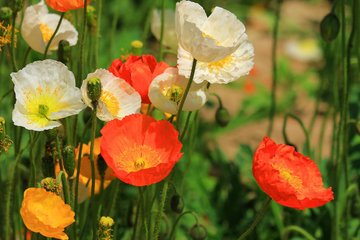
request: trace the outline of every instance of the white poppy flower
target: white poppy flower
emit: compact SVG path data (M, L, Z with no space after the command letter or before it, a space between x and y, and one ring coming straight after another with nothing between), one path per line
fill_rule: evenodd
M175 13L173 10L169 9L165 9L164 14L164 30L163 41L163 45L176 50L178 46L177 37L175 29ZM151 31L158 41L160 41L161 29L161 11L157 9L154 9L152 13L151 26Z
M159 75L154 79L150 85L149 90L149 98L152 104L157 108L162 111L167 113L176 114L182 98L186 87L188 83L188 79L187 79L182 76L178 75L178 69L171 67L166 69L163 73ZM193 83L188 94L183 107L183 111L192 111L200 109L205 103L207 98L206 89L205 91L206 85L198 85Z
M93 109L92 103L90 98L88 97L87 90L88 81L91 79L96 78L100 79L101 84L102 88L100 98L98 101L97 109L96 113L98 118L103 121L108 121L112 120L116 118L121 119L126 116L132 114L140 112L141 103L141 99L140 94L133 89L126 81L113 75L112 73L105 69L99 69L92 73L88 74L86 79L82 82L81 90L83 99L86 105Z
M204 10L199 4L189 1L184 0L176 4L175 24L179 45L193 56L196 60L204 62L212 62L220 60L233 53L239 46L241 44L242 36L245 32L245 26L238 20L234 14L220 7L215 7L211 15L208 18Z
M285 50L287 55L292 58L299 61L305 62L320 61L322 57L322 53L320 47L319 48L317 41L314 39L312 39L308 38L310 39L298 40L292 40L288 41L285 45Z
M32 5L26 8L21 28L21 33L24 39L31 48L37 52L44 53L47 45L57 26L60 19L60 16L56 14L49 14L48 9L44 2L40 1L38 4ZM73 25L67 20L64 18L57 33L50 45L49 50L57 50L60 40L66 40L70 43L70 47L76 44L78 39L78 33Z
M37 61L27 65L21 70L15 73L11 73L12 80L14 84L16 99L15 107L12 114L12 118L15 125L24 127L29 130L40 131L54 128L62 125L58 120L69 116L77 114L86 107L81 99L81 92L75 85L75 79L73 73L62 63L54 60Z
M248 40L247 34L243 34L241 43L237 50L233 53L218 61L212 62L204 62L198 61L196 67L195 73L193 81L199 84L206 81L212 84L216 83L221 84L226 84L236 80L243 76L247 75L252 68L254 64L253 60L254 54L254 49L252 45ZM189 78L190 76L192 66L193 58L191 54L183 49L184 48L179 47L178 52L178 62L179 74Z

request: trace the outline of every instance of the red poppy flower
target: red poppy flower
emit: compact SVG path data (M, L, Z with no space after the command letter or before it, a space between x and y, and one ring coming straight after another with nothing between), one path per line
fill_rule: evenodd
M165 69L170 66L164 62L157 63L155 57L151 55L134 56L132 54L124 63L119 59L114 60L108 70L116 76L121 78L125 80L141 95L142 99L142 103L150 103L148 95L149 86L153 79L160 74L164 72Z
M46 0L47 5L48 5L55 10L59 11L60 12L66 12L70 10L74 10L76 9L83 8L84 6L84 0ZM90 3L90 0L87 0L88 4Z
M321 174L316 164L308 157L302 155L295 151L294 147L283 144L277 144L268 137L264 137L263 141L261 142L254 155L253 164L253 174L261 189L270 196L273 200L282 205L300 210L322 206L334 198L331 188L324 188Z
M108 165L114 172L118 178L126 183L136 186L144 186L156 183L161 181L170 173L176 162L180 159L182 155L181 151L182 145L178 138L178 133L175 129L172 124L164 120L158 121L149 116L141 114L134 114L126 117L121 120L116 119L108 122L101 131L102 135L100 149L103 157Z

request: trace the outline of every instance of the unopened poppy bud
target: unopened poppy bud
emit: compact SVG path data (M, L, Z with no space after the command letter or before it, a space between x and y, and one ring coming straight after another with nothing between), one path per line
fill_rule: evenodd
M87 93L88 97L92 100L93 103L96 103L99 99L101 95L102 88L100 79L96 77L94 77L89 80L88 79L87 88Z
M18 12L22 9L23 3L23 1L21 0L12 0L12 2L11 0L12 4L11 8L12 6L12 11L14 12Z
M139 40L135 40L131 42L132 49L132 53L135 55L141 55L143 46L143 42L142 42Z
M7 151L12 144L13 143L9 136L6 134L5 127L5 119L2 117L0 117L0 153L5 152Z
M65 170L69 177L73 176L75 168L75 156L74 147L70 145L67 145L63 150L64 166Z
M184 205L182 197L178 194L177 193L175 194L171 197L170 202L171 209L175 212L179 214L183 211L184 207Z
M107 165L104 159L101 154L99 154L97 160L97 165L100 176L103 177L105 176L105 172L107 168Z
M226 127L228 124L230 120L230 115L227 109L221 106L217 109L215 117L217 123L222 127Z
M113 230L114 220L110 217L108 217L102 216L99 221L99 223L97 233L97 240L112 240L113 238Z
M11 18L13 12L11 8L7 7L1 7L0 10L0 20L6 20Z
M62 191L62 188L60 184L56 179L49 177L42 179L40 183L42 188L49 192L52 192L56 194L56 195L60 195Z
M60 40L59 44L58 45L58 49L57 53L58 55L58 60L66 65L68 63L69 63L71 55L70 48L70 43L66 40Z
M202 240L206 239L207 235L207 233L206 229L203 225L199 224L195 224L190 230L190 235L192 239L197 240Z
M320 30L322 38L326 41L329 42L333 41L337 36L339 32L340 28L340 22L337 16L333 13L330 13L324 17L320 24Z
M88 6L87 7L87 24L91 31L95 31L97 26L97 20L96 11L95 7L94 7L90 5Z
M45 155L42 159L42 172L45 178L46 177L51 177L55 178L55 165L54 158L50 155Z

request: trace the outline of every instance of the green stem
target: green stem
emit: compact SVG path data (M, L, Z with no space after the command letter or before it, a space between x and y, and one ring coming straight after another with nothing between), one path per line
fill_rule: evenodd
M192 112L189 112L187 116L187 117L184 128L183 129L180 136L180 141L182 141L185 136L187 130L190 122L190 117L191 119Z
M96 34L95 41L95 65L96 69L98 67L99 59L99 41L100 37L101 21L103 0L97 0L97 13L98 11L97 18Z
M17 13L18 12L14 11L12 17L12 21L11 38L11 47L10 52L11 56L11 60L13 68L13 71L18 71L18 67L16 62L15 51L15 29Z
M159 55L159 60L161 61L163 58L163 45L164 29L164 23L165 7L165 0L161 0L161 23L160 34L160 38Z
M60 27L65 15L65 12L62 12L60 16L60 18L55 30L47 44L45 50L44 54L43 59L46 59L48 51L52 42L60 28Z
M83 19L83 26L82 24L81 34L79 42L80 51L79 54L78 71L77 80L77 84L75 85L80 86L81 84L83 71L84 53L84 43L86 34L87 18L87 0L84 0Z
M271 97L271 101L269 115L269 124L267 132L267 136L271 137L274 123L274 119L276 111L276 96L278 76L277 61L277 51L279 22L280 22L280 12L281 8L282 0L277 0L277 2L275 12L275 19L273 31L272 55L272 80Z
M246 231L239 236L238 240L241 240L246 239L247 236L250 235L257 225L262 219L264 217L270 203L272 199L269 196L266 201L263 205L260 210L257 214L254 220Z
M142 197L139 191L139 196L136 210L136 214L134 226L133 230L132 239L133 240L137 239L136 238L138 225L139 225L139 219L141 207L141 203Z
M178 110L177 115L177 121L176 126L177 124L177 128L179 131L180 123L180 118L183 107L188 94L190 90L191 85L193 81L196 67L197 61L196 59L193 59L192 67L190 76L189 81L187 85L183 96L182 97Z
M196 221L196 224L198 224L198 220L197 218L192 211L186 211L182 213L181 213L175 221L173 225L172 229L169 236L169 240L172 240L174 238L176 227L180 220L184 215L189 214L193 215Z
M27 62L27 59L32 49L30 48L32 47L28 47L25 53L22 66L25 66Z
M56 149L58 156L59 164L61 172L60 171L61 176L61 180L63 187L64 199L65 203L71 205L68 182L64 173L64 162L61 149L59 137L58 135L56 138Z
M316 238L312 236L312 235L302 228L294 225L290 225L290 226L285 227L282 233L283 238L285 238L288 233L292 231L299 233L308 240L316 240Z
M168 182L166 179L165 182L164 182L161 194L161 197L158 208L158 213L156 217L154 228L154 233L152 236L152 240L157 240L159 239L160 227L161 220L164 208L167 195L168 187Z

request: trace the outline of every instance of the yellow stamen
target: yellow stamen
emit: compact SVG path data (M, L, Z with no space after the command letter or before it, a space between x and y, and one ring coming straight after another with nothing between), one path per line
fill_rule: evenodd
M168 99L171 101L176 103L178 105L181 100L183 95L183 91L184 92L182 87L174 84L170 87L167 87L162 90L162 94Z
M39 27L41 32L42 36L44 42L48 42L54 33L55 32L51 29L50 28L47 24L41 23Z
M110 92L105 90L104 89L101 93L100 99L99 100L104 103L107 109L110 113L113 116L117 116L120 110L120 104L116 97Z
M217 71L225 67L225 66L233 61L233 59L232 55L229 55L224 58L220 60L215 62L210 62L206 64L208 64L208 68L213 71Z
M284 180L291 186L296 190L297 190L301 189L303 185L302 182L302 180L297 176L292 174L294 173L288 168L281 164L272 164L272 167L277 170L279 171L280 177Z

